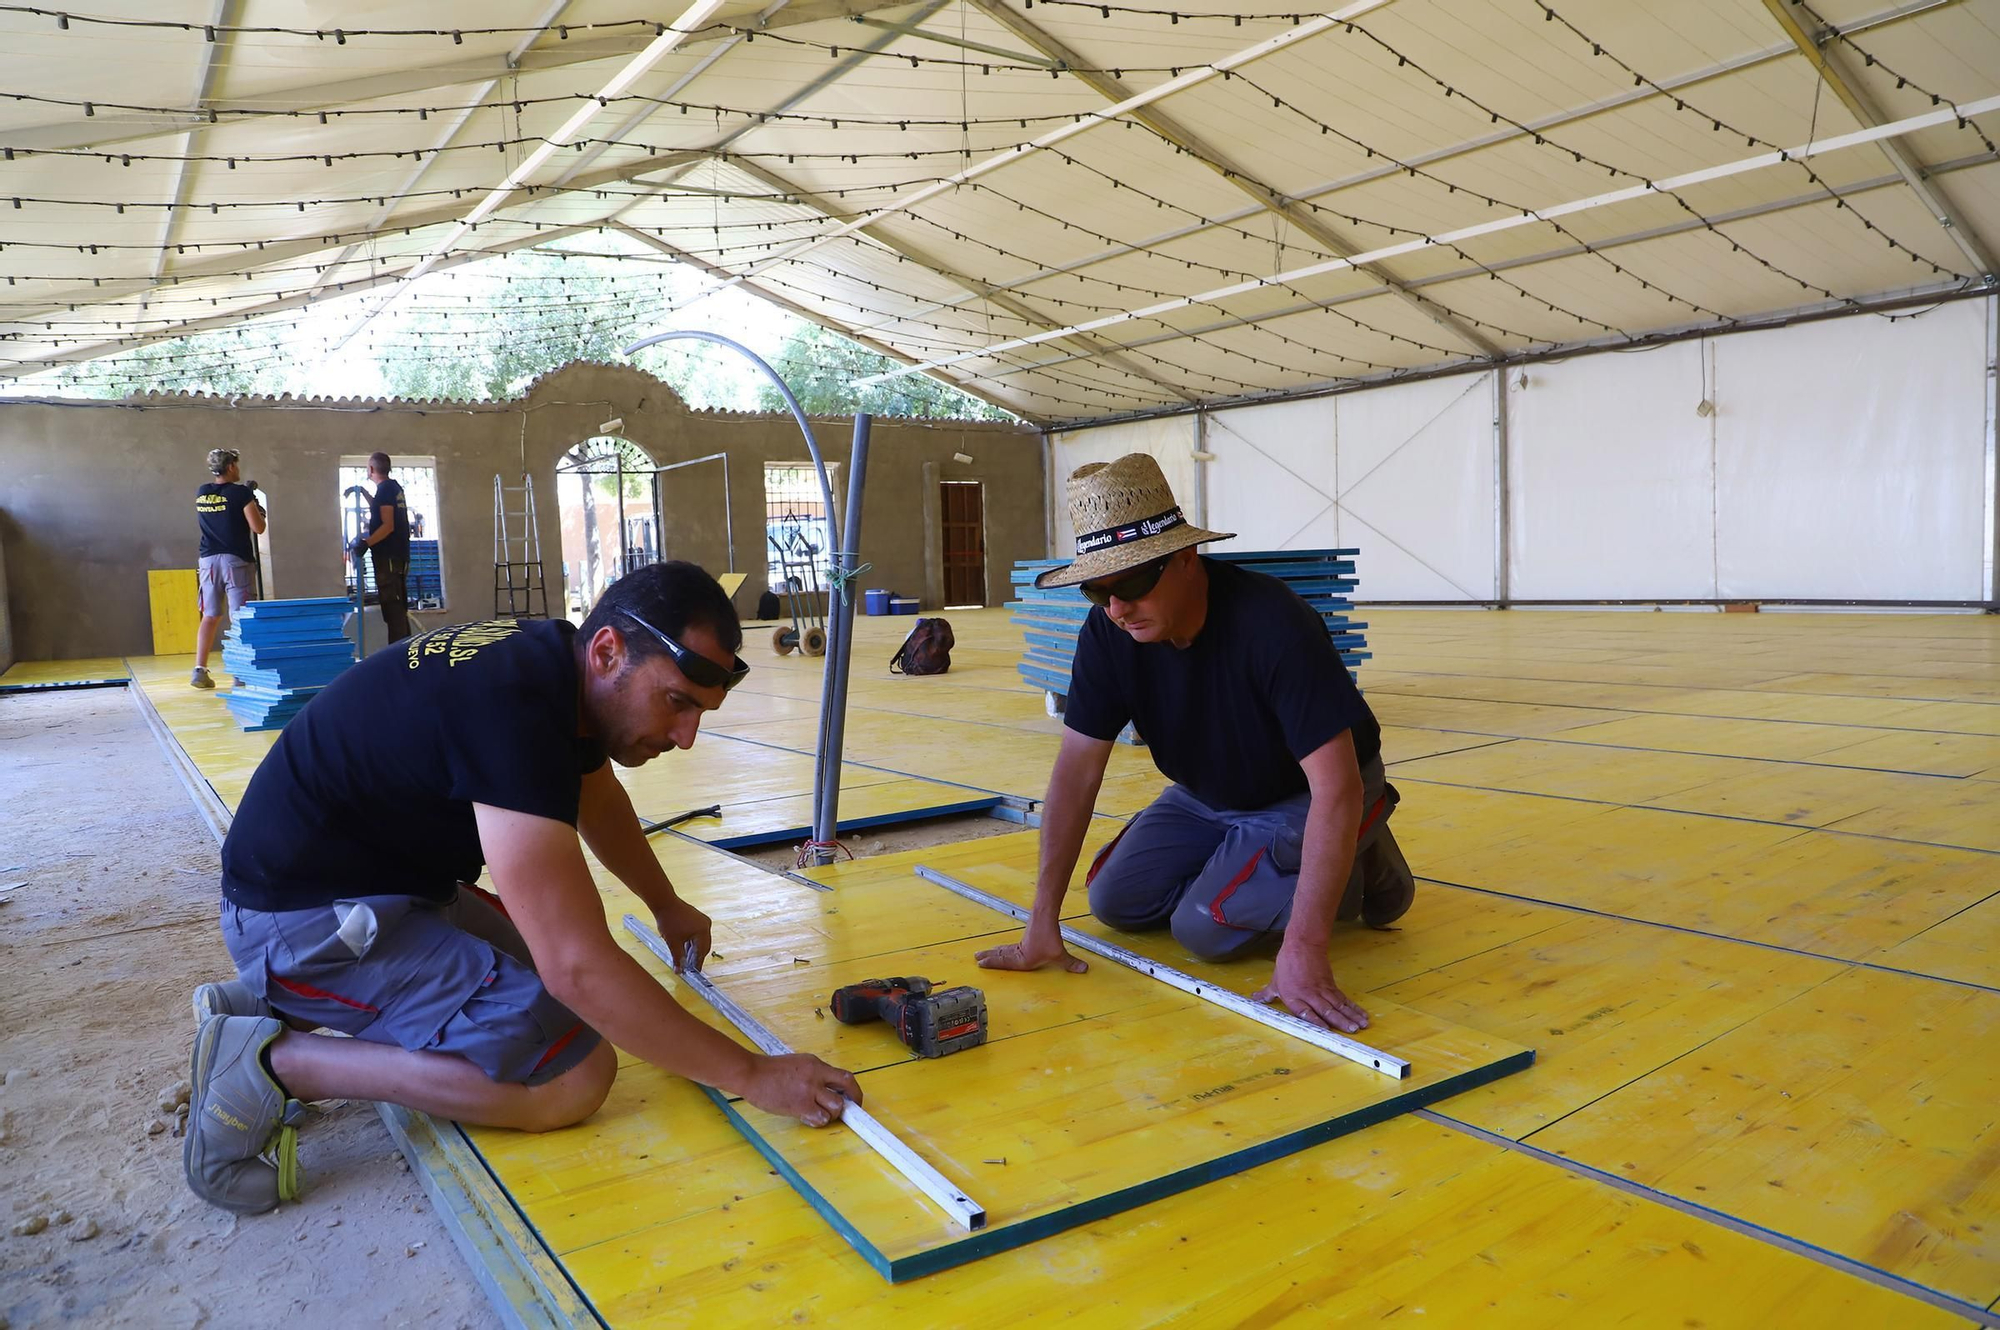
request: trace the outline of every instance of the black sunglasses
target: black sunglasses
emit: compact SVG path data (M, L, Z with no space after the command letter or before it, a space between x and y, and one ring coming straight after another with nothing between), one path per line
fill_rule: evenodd
M1083 583L1079 588L1087 600L1096 606L1105 607L1113 597L1128 602L1136 601L1150 594L1161 578L1172 555L1150 561L1120 575L1114 580Z
M720 688L727 692L743 681L751 667L739 656L735 656L733 665L726 669L705 656L688 648L628 609L621 608L618 612L646 629L663 644L684 676L698 687Z

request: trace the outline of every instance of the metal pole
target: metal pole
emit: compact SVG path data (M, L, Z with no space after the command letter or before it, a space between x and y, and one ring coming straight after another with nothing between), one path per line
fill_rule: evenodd
M625 347L627 357L646 347L671 340L701 340L724 346L746 357L766 375L777 389L801 431L813 462L830 528L834 508L828 473L806 415L786 383L766 361L743 345L721 335L699 330L678 330L653 335ZM830 668L824 672L822 691L822 746L816 756L816 771L823 771L830 765L836 772L841 764L838 748L829 751L824 745L829 732L824 718L831 708L835 671ZM816 780L815 803L819 801L819 784ZM816 806L814 824L820 824ZM862 419L857 417L857 428Z
M832 843L837 835L841 762L844 739L844 719L851 668L851 651L855 613L853 578L858 575L864 481L873 417L859 412L854 419L848 498L840 547L834 554L839 573L835 581L827 668L832 682L832 702L823 712L821 753L829 755L820 772L815 811L813 859L820 864L833 861Z
M1991 606L2000 602L2000 572L1996 572L1996 561L2000 561L2000 295L1987 300L1986 321L1984 452L1984 536L1982 556L1982 594L1989 603L1989 612L1996 612Z
M1508 609L1510 593L1510 497L1507 369L1501 367L1493 369L1493 489L1495 508L1494 535L1495 576L1495 608Z

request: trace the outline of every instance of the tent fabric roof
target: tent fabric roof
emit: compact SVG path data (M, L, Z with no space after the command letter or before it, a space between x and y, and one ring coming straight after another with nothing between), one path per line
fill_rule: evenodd
M899 358L1041 424L1064 424L1308 391L1450 366L1985 288L2000 244L2000 111L1956 109L2000 94L2000 0L1677 0L1360 0L1324 20L1267 6L1243 15L1190 0L918 0L709 0L680 41L615 96L591 100L677 20L600 0L446 0L419 7L294 0L103 0L87 14L1 4L0 374L17 375L365 290L385 302L407 276L606 228L770 296ZM1936 111L1922 128L1536 221L1554 206ZM1507 217L1508 228L1275 283L1273 276ZM461 225L510 174L521 184L468 230ZM1241 287L1141 318L1131 311ZM1243 55L1304 23L1319 30ZM518 175L552 136L563 145Z

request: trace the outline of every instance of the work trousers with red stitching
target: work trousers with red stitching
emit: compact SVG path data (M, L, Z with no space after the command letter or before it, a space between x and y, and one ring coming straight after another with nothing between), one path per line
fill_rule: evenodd
M1301 794L1258 810L1215 810L1176 784L1130 821L1125 831L1098 854L1087 876L1092 914L1115 929L1137 932L1169 927L1182 946L1201 959L1221 960L1280 941L1289 921L1300 868L1309 795ZM1386 782L1383 764L1378 759L1363 766L1363 824L1353 866L1336 916L1344 921L1361 917L1366 899L1406 899L1412 889L1412 874L1387 823L1399 796Z

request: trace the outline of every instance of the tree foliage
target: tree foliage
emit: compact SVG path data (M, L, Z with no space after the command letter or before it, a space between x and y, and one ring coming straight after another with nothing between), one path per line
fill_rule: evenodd
M698 326L715 311L698 306L676 317L673 307L706 282L691 272L615 255L522 251L477 265L473 296L460 295L446 273L426 279L404 298L382 308L383 292L365 293L238 327L152 343L23 384L28 390L117 399L135 393L184 391L231 395L387 396L407 399L502 400L520 395L537 377L573 361L620 362L624 347L662 326ZM811 414L844 415L863 409L884 416L1008 420L1008 415L936 381L915 375L856 391L850 381L896 367L898 363L813 324L783 316L790 329L770 359ZM646 349L633 362L667 382L694 409L783 410L782 400L761 374L725 347L688 339Z
M925 418L1011 420L1011 415L932 378L913 375L855 390L851 381L902 367L901 363L818 325L802 321L791 331L773 364L808 415L849 415L864 411L875 415ZM786 409L776 389L767 383L759 389L760 407L771 412Z

